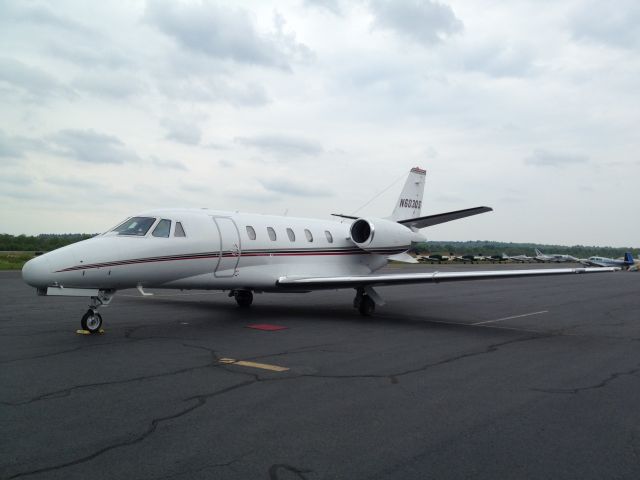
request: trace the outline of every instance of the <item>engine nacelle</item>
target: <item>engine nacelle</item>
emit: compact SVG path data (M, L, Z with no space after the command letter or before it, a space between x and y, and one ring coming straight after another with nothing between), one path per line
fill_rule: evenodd
M398 223L388 220L376 218L359 218L352 223L350 230L350 235L353 242L359 247L367 251L378 251L391 254L408 250L412 242L421 241L425 241L423 236ZM386 250L390 252L383 252Z

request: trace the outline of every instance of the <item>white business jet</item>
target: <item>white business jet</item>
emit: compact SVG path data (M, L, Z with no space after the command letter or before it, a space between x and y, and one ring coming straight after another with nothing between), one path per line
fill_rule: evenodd
M613 271L617 268L598 268L412 273L373 275L391 259L416 263L406 252L413 242L426 241L418 229L490 211L486 206L427 216L420 216L426 171L413 167L390 218L357 217L337 214L340 220L324 220L217 211L205 209L173 209L144 212L129 218L115 228L95 237L52 251L27 262L22 271L23 281L36 288L39 295L77 296L90 298L90 307L81 320L82 329L94 333L100 330L103 321L97 308L110 303L117 289L137 288L142 295L148 295L144 288L227 290L240 307L248 307L253 302L253 292L306 292L319 289L355 288L354 306L363 315L371 315L376 305L385 304L374 287L390 285L573 273Z

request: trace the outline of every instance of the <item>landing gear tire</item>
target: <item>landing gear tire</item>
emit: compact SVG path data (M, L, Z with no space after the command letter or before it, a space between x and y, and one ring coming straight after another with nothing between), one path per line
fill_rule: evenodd
M239 307L246 308L252 304L253 300L253 293L248 290L236 290L234 294L235 299Z
M81 325L82 329L88 331L93 334L99 332L102 325L102 318L100 314L90 309L89 309L81 319Z
M367 295L365 295L360 298L359 304L357 307L359 311L362 316L370 316L374 313L375 309L375 302Z

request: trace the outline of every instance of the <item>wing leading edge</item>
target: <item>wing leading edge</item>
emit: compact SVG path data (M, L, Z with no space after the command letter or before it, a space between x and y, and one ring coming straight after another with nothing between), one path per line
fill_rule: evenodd
M353 288L372 286L385 286L418 283L433 283L519 277L532 276L542 276L568 274L597 273L620 271L618 267L607 267L605 268L574 268L552 269L505 270L463 272L437 272L406 274L372 275L360 276L320 277L280 277L276 283L278 287L289 290L307 290Z

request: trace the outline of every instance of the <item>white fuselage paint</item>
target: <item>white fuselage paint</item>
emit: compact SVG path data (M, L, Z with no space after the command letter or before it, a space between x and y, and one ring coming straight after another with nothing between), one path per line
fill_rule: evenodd
M48 253L28 262L22 273L27 283L40 288L56 285L72 288L124 289L138 287L197 289L248 289L260 291L287 291L281 287L275 288L279 277L313 277L359 275L367 275L386 265L388 256L408 250L408 245L393 244L370 253L359 248L350 237L350 222L262 215L206 210L171 209L146 212L138 216L156 217L156 224L162 219L170 219L172 224L169 238L152 236L153 226L144 237L120 235L116 232L109 232ZM176 222L181 222L186 233L185 237L174 237ZM269 239L267 227L272 227L276 234L276 240ZM250 239L246 226L253 227L257 238ZM287 227L295 232L295 241L291 241L287 233ZM313 234L313 242L307 239L305 229ZM332 242L326 236L325 231L331 232Z

